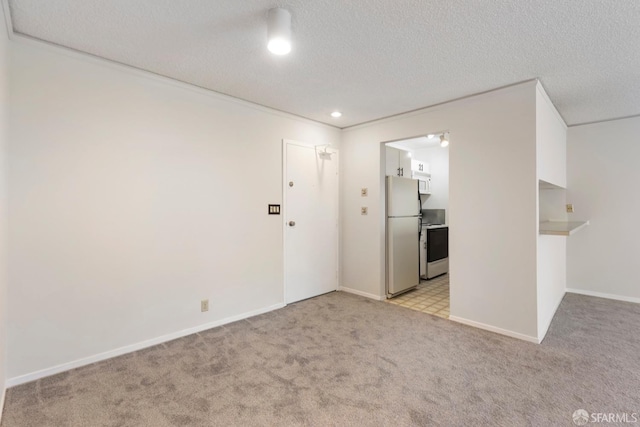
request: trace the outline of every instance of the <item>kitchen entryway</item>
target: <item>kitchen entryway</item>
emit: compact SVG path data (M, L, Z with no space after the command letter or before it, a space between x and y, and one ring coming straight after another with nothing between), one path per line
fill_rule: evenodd
M384 143L381 154L384 158L385 189L386 259L386 296L389 303L448 319L450 315L449 248L448 204L449 200L449 135L446 130L424 136Z
M422 280L415 290L412 290L395 298L385 300L389 303L414 310L430 314L447 319L449 318L450 311L449 282L449 275L448 273L430 280Z

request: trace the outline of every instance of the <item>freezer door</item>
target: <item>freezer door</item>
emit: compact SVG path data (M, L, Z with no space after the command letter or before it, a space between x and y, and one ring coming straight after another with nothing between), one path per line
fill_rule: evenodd
M419 218L415 217L406 217L402 218L387 218L387 294L394 295L416 286L419 284L419 226L420 228Z
M386 196L387 200L387 216L392 217L414 216L421 214L421 208L418 197L418 181L407 178L391 176L387 176L387 192Z

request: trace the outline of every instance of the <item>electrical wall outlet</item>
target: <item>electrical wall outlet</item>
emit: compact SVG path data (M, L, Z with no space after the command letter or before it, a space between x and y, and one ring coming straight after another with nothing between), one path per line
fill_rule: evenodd
M207 312L209 309L209 301L208 299L204 299L202 300L201 301L201 312Z
M574 209L573 204L567 204L566 207L566 212L569 213L574 213Z
M368 188L362 188L361 191L361 197L367 197L368 195Z
M361 215L367 215L368 213L368 207L361 207Z

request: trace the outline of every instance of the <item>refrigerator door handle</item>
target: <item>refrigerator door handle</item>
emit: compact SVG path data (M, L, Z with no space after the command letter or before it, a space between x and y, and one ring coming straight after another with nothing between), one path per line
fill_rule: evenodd
M418 187L418 203L419 223L419 231L418 235L420 240L422 233L422 213L421 215L422 206L421 195L419 189L419 185Z

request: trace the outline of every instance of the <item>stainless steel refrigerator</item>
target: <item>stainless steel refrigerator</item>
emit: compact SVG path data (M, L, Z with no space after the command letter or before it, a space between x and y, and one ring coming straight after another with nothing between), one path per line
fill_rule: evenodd
M416 287L420 283L419 270L419 242L421 225L420 221L421 207L418 188L418 180L394 176L386 176L386 247L387 273L386 288L388 297L392 297Z

